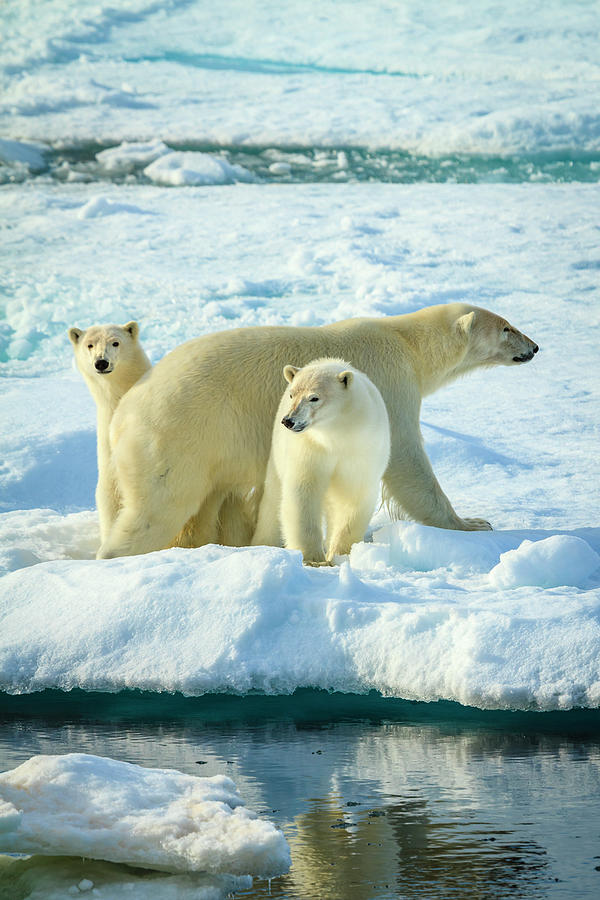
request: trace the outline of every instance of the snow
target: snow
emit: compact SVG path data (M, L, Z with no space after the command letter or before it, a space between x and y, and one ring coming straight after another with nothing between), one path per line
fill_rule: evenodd
M596 5L581 1L567 7L559 0L498 4L490 0L467 7L457 0L436 5L410 0L401 4L372 3L363 13L351 2L320 0L290 7L274 0L248 4L238 0L224 0L216 6L167 0L129 0L121 6L101 6L94 1L56 0L40 5L5 0L2 11L3 33L0 110L15 137L70 142L104 138L112 141L201 140L219 145L394 147L425 154L478 153L488 154L598 152L600 148L598 18Z
M82 219L94 218L98 216L103 216L112 215L118 213L153 214L149 211L146 211L135 205L129 204L125 204L113 201L103 196L97 196L86 203L78 212L78 217Z
M301 685L354 693L376 689L385 695L425 700L448 699L475 706L557 709L600 704L598 597L599 558L583 538L568 536L543 537L530 531L493 535L445 532L413 524L395 523L374 534L374 544L355 544L349 560L332 569L309 570L302 566L300 554L276 548L225 548L209 546L192 550L177 549L107 562L73 561L46 562L5 576L2 587L0 687L7 691L28 692L50 687L111 691L132 687L200 694L208 691L289 693ZM395 542L419 547L414 570L409 556L400 563L388 540L392 528ZM543 547L536 561L521 548L528 533ZM517 557L511 568L505 561L512 551ZM449 543L458 549L449 562ZM571 567L573 543L579 554ZM582 575L595 567L595 578Z
M43 154L45 149L44 145L38 144L38 145L5 139L0 139L0 162L7 164L15 164L25 166L28 170L39 171L44 170L46 166Z
M161 156L169 152L169 148L161 141L148 142L150 143L136 142L124 142L118 146L101 151L96 154L96 158L106 172L111 173L121 173L130 171L134 166L140 164L148 166Z
M503 553L498 564L490 573L490 582L498 588L515 588L532 585L536 585L548 588L570 585L583 588L591 584L591 576L600 569L600 556L583 540L574 536L562 535L554 535L544 540L535 542L526 540L517 548Z
M146 768L112 759L85 754L68 754L60 756L35 756L15 769L0 775L0 849L4 852L86 857L171 872L197 872L240 876L255 875L270 877L287 871L290 865L289 849L281 832L246 809L233 781L225 776L199 778L173 770Z

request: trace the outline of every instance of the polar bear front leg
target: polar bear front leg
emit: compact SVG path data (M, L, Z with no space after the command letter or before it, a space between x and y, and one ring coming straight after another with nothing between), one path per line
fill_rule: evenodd
M454 510L449 500L438 483L428 458L421 444L409 446L393 445L392 456L383 479L385 500L392 506L392 510L397 517L402 517L402 512L414 520L423 524L441 528L466 531L479 530L492 530L490 523L481 518L461 518Z
M322 522L323 518L323 503L326 487L326 478L322 472L318 477L316 472L312 475L305 471L283 478L280 517L285 548L301 550L303 557L303 562L307 565L315 566L328 565L324 555Z
M328 526L327 545L327 561L333 566L335 556L343 556L349 554L353 544L363 541L366 532L377 501L377 493L373 492L352 494L352 485L349 485L349 492L344 495L334 494L327 502L327 520ZM349 497L353 498L351 502L347 502Z

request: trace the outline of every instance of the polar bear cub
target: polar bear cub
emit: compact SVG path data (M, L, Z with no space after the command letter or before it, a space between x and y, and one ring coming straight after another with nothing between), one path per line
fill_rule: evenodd
M306 565L332 565L335 557L349 553L352 544L363 539L378 498L380 482L390 457L390 428L387 410L379 391L367 376L341 359L323 358L314 361L300 369L288 364L284 367L283 374L290 387L283 394L275 419L271 450L253 545L276 545L301 550ZM326 542L323 533L323 519L326 523Z
M116 477L112 463L109 435L109 428L113 413L122 397L151 367L151 363L138 341L139 327L137 322L131 321L124 325L95 325L84 330L75 327L69 328L68 335L73 345L77 367L83 376L97 407L97 449L98 479L96 491L96 503L100 520L101 540L105 538L117 514L120 503Z

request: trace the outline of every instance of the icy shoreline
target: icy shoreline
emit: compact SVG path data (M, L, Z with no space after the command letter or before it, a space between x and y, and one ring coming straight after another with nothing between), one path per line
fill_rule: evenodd
M375 689L385 696L424 700L444 699L482 708L550 710L600 706L600 645L598 569L600 558L586 540L572 534L542 537L534 532L478 534L446 532L411 524L394 523L375 534L373 544L356 544L348 561L333 569L307 570L296 553L274 548L224 548L211 545L193 550L174 550L106 562L61 560L18 570L0 581L2 608L0 648L0 689L17 693L53 688L111 692L131 688L198 695L208 692L287 694L302 686L360 694ZM554 566L554 585L546 584Z

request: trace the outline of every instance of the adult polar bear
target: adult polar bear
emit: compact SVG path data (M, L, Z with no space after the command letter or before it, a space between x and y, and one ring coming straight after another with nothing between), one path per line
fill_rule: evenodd
M482 366L521 364L533 358L539 347L501 317L483 309L453 302L394 317L351 319L320 327L263 326L215 333L189 341L168 354L122 398L111 423L111 442L122 500L122 509L98 552L98 559L143 553L167 547L184 523L195 514L202 527L195 530L198 545L217 540L220 505L234 494L240 498L240 517L250 490L261 494L269 454L273 420L281 395L281 370L291 360L300 367L317 357L342 357L367 375L380 390L389 412L392 452L383 482L385 495L392 508L424 524L458 530L489 530L490 524L481 518L460 518L439 485L423 448L419 419L422 398L465 373ZM235 504L229 504L229 514L235 513Z

